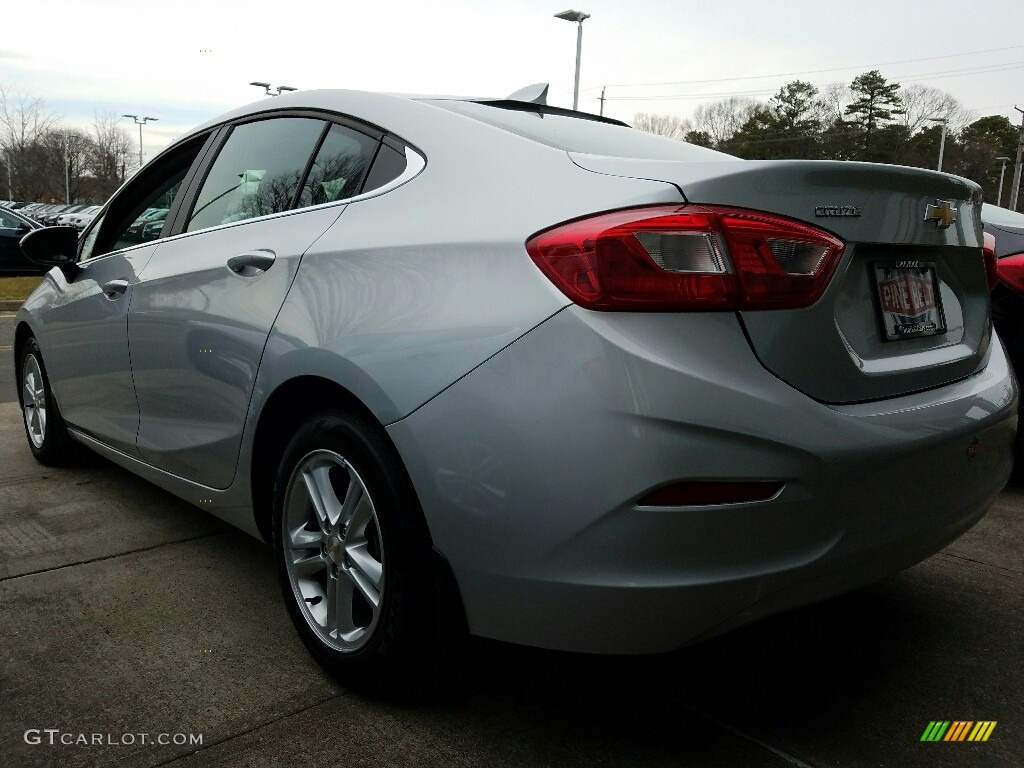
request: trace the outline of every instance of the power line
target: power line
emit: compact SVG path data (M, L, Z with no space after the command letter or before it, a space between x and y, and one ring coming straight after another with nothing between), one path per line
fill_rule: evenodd
M714 93L690 94L675 94L644 96L605 96L606 101L638 101L694 99L721 98L731 96L749 96L775 94L777 89L766 90L734 91ZM936 77L955 77L1014 70L1024 68L1024 60L1005 64L943 71L903 76L898 79L904 82L911 82L930 79Z
M606 84L613 87L643 87L665 85L685 85L774 78L808 74L817 74L854 69L872 69L884 66L952 58L1024 48L1024 44L955 54L872 64L856 65L823 69L761 75L699 80L658 82L648 83L628 83Z

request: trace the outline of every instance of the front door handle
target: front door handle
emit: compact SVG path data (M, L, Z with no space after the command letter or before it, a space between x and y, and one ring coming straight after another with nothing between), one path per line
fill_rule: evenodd
M110 300L115 300L121 297L126 291L129 284L127 280L120 279L107 282L102 286L102 290L106 298Z
M269 270L276 260L276 254L269 250L255 250L234 256L227 261L227 267L233 272L243 277L256 277Z

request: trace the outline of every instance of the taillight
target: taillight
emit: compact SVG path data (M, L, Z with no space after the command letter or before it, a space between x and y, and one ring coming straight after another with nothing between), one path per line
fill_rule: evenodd
M807 307L817 301L829 283L843 251L843 243L833 235L797 221L767 213L718 206L688 205L647 207L615 211L564 224L534 236L526 244L527 251L544 274L574 302L588 309L611 311L749 310Z
M1021 253L999 259L997 263L998 278L1015 290L1024 294L1024 253Z
M994 236L986 231L983 235L983 250L989 293L993 290L998 283L999 279L996 252L996 241Z

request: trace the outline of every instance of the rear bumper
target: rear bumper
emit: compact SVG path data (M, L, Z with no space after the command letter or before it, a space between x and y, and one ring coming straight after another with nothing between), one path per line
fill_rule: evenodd
M735 316L730 314L640 315L590 313L572 306L531 332L389 430L414 479L436 546L451 562L474 634L536 646L599 653L661 652L774 612L852 589L921 561L980 520L1012 470L1011 447L1016 427L1017 392L1000 345L993 344L988 367L969 379L940 389L866 405L828 407L809 399L765 371L752 355ZM768 502L686 508L636 507L636 500L655 487L684 480L782 480L785 488Z

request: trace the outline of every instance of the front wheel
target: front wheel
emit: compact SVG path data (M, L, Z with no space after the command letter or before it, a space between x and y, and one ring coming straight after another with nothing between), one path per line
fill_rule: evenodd
M427 652L430 617L429 537L415 493L394 448L377 425L358 415L333 412L312 417L294 436L284 454L276 482L274 498L274 543L282 589L291 618L303 642L321 665L345 681L388 689L408 676Z
M19 400L23 413L23 421L30 448L35 458L45 465L59 466L69 464L76 457L77 447L70 437L52 392L38 344L34 337L29 337L23 347L19 364L20 380Z

